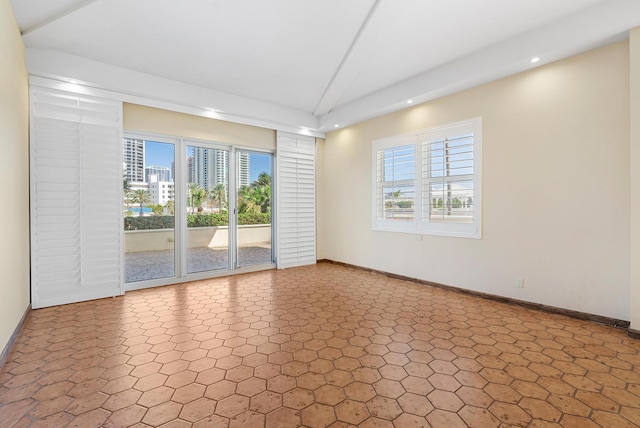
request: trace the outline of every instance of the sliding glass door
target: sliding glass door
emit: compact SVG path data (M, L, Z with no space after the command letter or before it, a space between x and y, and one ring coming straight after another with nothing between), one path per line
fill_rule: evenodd
M236 249L237 258L236 267L242 267L264 264L269 264L273 262L272 237L272 182L273 154L238 150L236 154L237 212L237 242Z
M229 203L228 199L229 179L229 150L189 145L186 148L186 161L185 165L187 181L187 238L186 267L189 274L230 268L229 233Z
M124 150L123 157L124 242L125 282L129 283L175 277L176 271L175 262L176 258L175 233L175 196L173 166L175 162L175 142L149 140L142 138L124 138L123 143Z
M220 275L238 269L258 269L273 265L272 194L273 154L246 150L209 143L129 134L124 137L123 169L124 204L125 280L128 290Z

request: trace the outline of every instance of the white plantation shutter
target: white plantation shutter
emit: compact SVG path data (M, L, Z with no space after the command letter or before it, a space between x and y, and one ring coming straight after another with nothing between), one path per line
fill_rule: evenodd
M472 206L474 184L473 169L473 134L467 134L444 139L429 140L423 143L423 162L425 170L423 187L425 206L422 217L426 221L434 221L468 223L473 223L474 214ZM467 209L467 200L469 200L469 208ZM462 204L465 209L460 209Z
M480 217L481 191L481 119L478 118L429 130L417 137L421 143L422 159L422 230L429 233L480 238L481 234Z
M277 244L277 263L279 269L316 263L315 193L315 138L293 134L278 132L277 145L277 231L278 235Z
M452 124L373 141L373 230L473 238L481 239L482 211L481 179L482 159L482 118L476 118Z
M32 248L32 307L37 308L122 294L121 199L122 185L121 128L122 108L120 102L95 98L45 88L31 87L31 200Z

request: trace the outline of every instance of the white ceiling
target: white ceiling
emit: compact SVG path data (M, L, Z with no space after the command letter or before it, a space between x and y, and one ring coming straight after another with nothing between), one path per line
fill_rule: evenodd
M628 29L640 25L640 0L288 0L11 0L27 50L27 65L32 75L78 80L86 85L174 104L218 112L221 117L262 123L278 128L302 129L324 132L333 129L335 122L342 126L405 107L408 97L421 102L530 68L529 58L540 55L540 65L625 37Z

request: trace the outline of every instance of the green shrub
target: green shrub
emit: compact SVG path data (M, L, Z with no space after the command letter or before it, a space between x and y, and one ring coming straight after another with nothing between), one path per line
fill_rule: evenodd
M174 216L147 216L141 217L138 216L134 217L124 217L124 230L141 230L170 229L174 228ZM228 226L228 217L227 213L212 213L208 214L187 214L187 223L188 227L203 227ZM238 215L238 225L271 224L271 217L270 213L242 213Z
M154 216L142 217L137 216L133 217L124 217L124 230L140 230L163 229L170 229L174 228L174 216Z
M211 213L209 214L187 214L187 223L188 227L201 227L224 226L228 226L228 218L227 213Z
M271 224L271 213L239 213L238 216L238 224L241 225L266 224Z

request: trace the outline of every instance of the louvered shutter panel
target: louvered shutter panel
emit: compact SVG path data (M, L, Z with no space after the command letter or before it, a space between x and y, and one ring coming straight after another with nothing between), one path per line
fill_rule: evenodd
M279 269L316 263L315 185L315 138L279 132L277 140L277 201L278 246L277 263Z
M123 294L122 283L121 211L122 173L121 137L122 107L120 102L95 98L45 88L31 87L31 194L32 248L32 307L38 308Z

